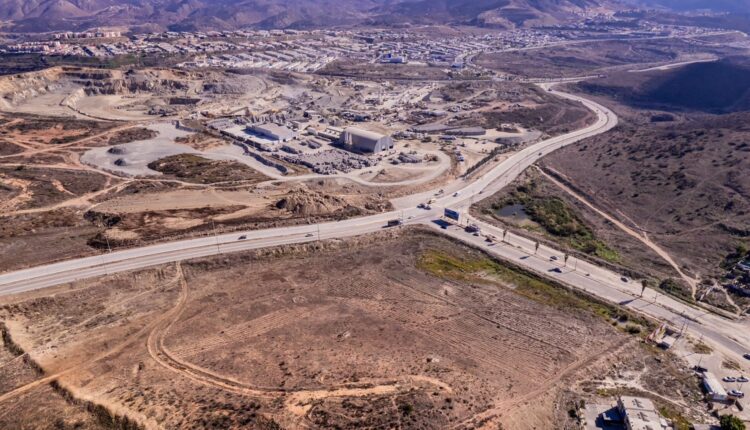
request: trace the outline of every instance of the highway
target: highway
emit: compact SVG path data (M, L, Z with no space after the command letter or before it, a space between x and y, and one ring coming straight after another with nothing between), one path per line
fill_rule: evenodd
M417 195L399 199L400 210L364 217L326 223L241 232L164 243L50 264L0 275L0 295L18 293L58 285L76 280L153 266L165 263L225 253L334 238L349 237L379 231L390 219L403 218L407 224L428 223L440 216L442 208L449 207L465 210L473 202L489 196L511 182L526 168L550 152L589 137L606 132L617 124L617 116L606 108L583 98L565 93L554 91L559 96L581 102L597 114L597 121L588 127L534 144L508 158L474 181L458 180L446 188L447 192L437 199L434 210L428 211L416 208L417 204L424 201L425 195ZM548 83L542 88L551 89ZM427 195L436 195L435 190ZM246 239L238 240L242 235Z
M214 255L285 245L356 236L383 230L390 219L402 219L405 225L424 225L469 244L483 248L495 256L565 284L663 321L669 321L677 328L684 326L688 332L703 336L740 361L742 354L750 350L750 330L741 322L729 321L715 315L705 313L650 289L642 297L640 284L624 282L621 275L573 257L566 259L562 252L543 246L537 249L532 241L475 220L486 234L490 233L503 240L490 244L481 237L472 236L454 225L443 230L436 222L445 207L458 210L467 218L469 205L497 192L518 177L524 170L549 153L584 139L604 133L617 125L617 116L607 108L584 98L554 90L552 82L541 87L561 97L580 102L596 114L596 121L585 128L539 142L520 151L475 178L458 180L445 187L443 193L433 191L394 200L395 211L334 222L231 233L153 245L50 264L0 275L0 296L31 291L84 279L150 267L166 263ZM435 198L431 211L415 207L429 198Z

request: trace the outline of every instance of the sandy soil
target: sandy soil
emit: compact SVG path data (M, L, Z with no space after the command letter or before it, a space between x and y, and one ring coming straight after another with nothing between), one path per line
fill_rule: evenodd
M3 299L2 313L16 342L77 398L93 399L152 428L198 428L221 419L225 426L277 423L283 427L348 428L399 426L433 428L471 421L493 422L519 408L527 397L557 388L560 381L619 337L605 321L583 311L568 312L524 298L513 291L514 285L491 281L456 281L438 278L417 268L422 254L438 252L473 261L480 254L426 233L410 233L400 237L373 236L352 242L323 244L323 250L264 251L265 257L242 254L191 262L57 288L51 298L34 298L38 294ZM31 388L15 388L0 395L0 402L34 402L23 397ZM537 411L538 419L529 421L528 428L550 419L549 414ZM22 412L15 419L34 420Z

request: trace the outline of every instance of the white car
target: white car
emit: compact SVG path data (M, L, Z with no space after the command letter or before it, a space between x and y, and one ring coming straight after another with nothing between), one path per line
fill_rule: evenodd
M750 381L749 379L743 376L741 376L736 379L736 382L742 383L746 383Z
M727 376L722 379L725 382L732 383L737 381L737 378L729 376Z
M733 389L728 392L729 395L733 397L740 398L744 398L744 392L737 390Z

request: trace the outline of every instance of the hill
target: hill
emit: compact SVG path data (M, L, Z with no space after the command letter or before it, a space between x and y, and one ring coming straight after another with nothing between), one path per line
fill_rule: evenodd
M660 71L649 73L619 73L602 80L580 83L579 87L584 91L593 94L606 95L634 107L675 111L692 111L710 113L728 113L750 110L750 60L734 57L713 62L695 63L666 72Z
M740 13L750 11L750 0L629 0L630 2L640 6L653 7L660 7L678 11L689 11L704 10L718 12Z
M58 30L79 30L100 26L135 26L147 24L151 28L180 30L207 29L233 29L246 27L265 28L310 28L365 24L384 25L413 23L418 24L440 24L457 23L507 28L559 23L572 17L574 13L585 9L609 4L609 0L294 0L40 0L6 0L0 3L0 21L8 21L11 31L36 32Z

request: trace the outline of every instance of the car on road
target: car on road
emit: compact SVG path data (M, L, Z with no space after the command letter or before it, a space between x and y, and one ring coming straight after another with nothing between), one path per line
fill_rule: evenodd
M624 283L628 283L629 281L629 279L628 278L623 276L623 277L620 278L620 280Z
M459 193L460 192L455 192L453 195L453 197L458 197Z
M242 240L246 240L247 238L247 236L246 235L242 235L237 239L241 241Z
M422 203L418 204L417 208L419 209L423 209L427 206L426 205L425 203Z
M749 379L743 376L741 376L736 379L736 382L742 383L746 383L750 381Z
M562 273L563 273L561 268L557 267L556 267L550 271L552 271L552 272L561 274Z
M737 381L737 379L735 377L727 376L721 379L725 382L732 383Z
M430 210L432 209L431 205L427 204L429 205L425 205L424 209L426 210Z
M744 392L734 389L728 392L729 395L733 397L740 398L744 398Z
M308 233L304 236L307 237L312 237L315 235L312 233Z
M555 261L557 261L559 258L556 256L554 255L550 257L550 260Z
M705 367L698 365L697 365L693 367L693 369L694 371L703 373L708 371L709 370Z
M750 360L750 353L747 353L743 355L744 358L748 360Z

